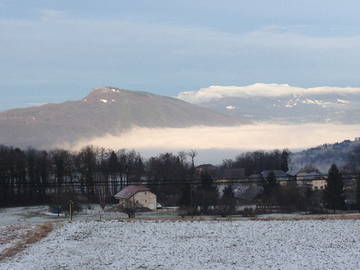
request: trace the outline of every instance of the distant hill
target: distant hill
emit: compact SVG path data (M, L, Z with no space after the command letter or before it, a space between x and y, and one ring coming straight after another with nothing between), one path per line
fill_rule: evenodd
M310 165L315 167L323 173L327 173L328 170L334 162L338 167L342 167L346 166L346 169L351 169L355 167L359 170L360 160L360 137L352 141L348 140L333 144L326 144L299 152L295 153L291 157L291 172L294 173L300 169L306 166ZM353 156L353 159L350 159L350 156Z
M106 134L117 134L134 126L145 127L186 127L198 125L215 126L230 126L245 122L229 116L174 98L136 91L130 91L112 87L94 88L87 97L77 101L70 101L59 104L48 104L36 107L10 110L0 113L0 144L13 145L23 147L29 146L45 148L65 142L74 142L80 139L89 138Z

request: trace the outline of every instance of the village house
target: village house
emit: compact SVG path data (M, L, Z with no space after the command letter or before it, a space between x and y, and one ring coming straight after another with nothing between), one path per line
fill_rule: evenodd
M157 208L157 196L153 193L150 190L150 189L142 185L131 185L124 188L118 193L114 196L116 198L115 199L119 200L119 205L121 206L125 206L131 204L135 206L136 207L142 207L147 208L151 210L156 210Z
M196 175L200 175L199 176L205 173L209 174L212 177L216 177L217 167L211 164L203 164L196 167L195 170Z
M243 181L247 182L247 178L245 178L245 170L242 168L236 169L230 168L226 168L220 177L220 179L214 180L214 182L217 186L220 197L221 195L222 197L224 189L228 186L232 186L234 183L238 183Z
M304 169L304 170L299 171L296 176L296 181L298 186L301 187L308 187L312 189L313 190L321 190L325 189L327 182L326 183L326 178L321 175L319 171L315 169L313 170L308 170Z

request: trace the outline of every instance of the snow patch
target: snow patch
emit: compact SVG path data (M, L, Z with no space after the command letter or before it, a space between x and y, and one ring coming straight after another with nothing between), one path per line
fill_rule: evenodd
M349 104L351 103L347 100L339 99L337 99L337 102L343 104Z
M100 99L100 102L105 103L105 104L109 102L108 101L107 99Z
M360 94L360 88L348 87L326 87L328 86L321 87L305 88L293 86L286 84L275 84L255 83L255 84L244 86L226 86L216 85L194 91L185 91L180 93L177 97L178 98L191 103L197 103L208 102L208 101L221 99L227 97L239 97L243 98L250 97L281 97L294 95L303 96L333 94Z
M225 107L227 108L225 109L230 110L236 110L236 107L231 105Z
M308 104L322 106L320 107L327 108L325 107L329 106L334 104L331 102L325 102L320 100L312 99L306 99L301 102L304 104Z

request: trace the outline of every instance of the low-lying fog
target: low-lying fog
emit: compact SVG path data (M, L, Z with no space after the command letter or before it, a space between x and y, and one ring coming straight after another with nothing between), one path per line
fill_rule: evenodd
M183 150L194 149L198 151L198 163L208 162L219 163L226 158L231 158L244 151L253 150L267 150L288 148L294 151L319 145L326 143L332 143L349 139L353 139L360 136L360 125L312 124L295 124L289 125L267 124L256 124L254 125L246 125L234 127L216 127L200 126L185 128L145 128L135 127L127 132L117 135L109 135L80 141L73 145L64 147L74 150L79 149L87 145L91 145L108 148L117 149L134 149L144 155L145 157L167 151L176 152Z

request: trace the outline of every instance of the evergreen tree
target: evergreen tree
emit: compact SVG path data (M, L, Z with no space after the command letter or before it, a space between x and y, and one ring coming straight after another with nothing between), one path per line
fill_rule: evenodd
M182 189L182 193L178 203L180 207L188 207L192 206L192 189L191 184L185 184L183 188Z
M264 198L267 203L274 204L278 203L279 187L278 181L277 181L275 173L272 170L267 176L264 183Z
M222 214L225 216L231 214L235 212L236 203L236 199L234 194L233 189L231 185L227 186L226 186L223 192L223 195L221 199L221 206Z
M356 194L356 198L357 206L360 213L360 174L357 179Z
M324 197L323 197L326 207L330 208L334 210L334 214L336 209L344 209L345 204L344 200L343 191L344 193L343 187L343 183L342 176L337 167L334 163L329 170L328 175L326 188L324 190Z
M200 175L201 184L198 191L197 198L198 202L201 207L202 211L206 213L211 205L216 205L218 198L218 192L217 187L213 184L213 180L210 175L206 172L205 172Z
M290 154L288 150L283 150L281 154L281 170L284 170L282 171L287 172L289 169L288 165L289 155Z

